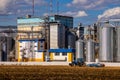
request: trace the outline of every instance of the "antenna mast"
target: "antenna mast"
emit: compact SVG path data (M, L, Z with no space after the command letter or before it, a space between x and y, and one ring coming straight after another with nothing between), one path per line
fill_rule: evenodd
M32 5L33 9L33 17L34 15L34 0L33 0L32 4L33 2L33 7Z
M57 0L57 15L59 15L59 0Z
M53 0L50 0L50 14L53 15Z

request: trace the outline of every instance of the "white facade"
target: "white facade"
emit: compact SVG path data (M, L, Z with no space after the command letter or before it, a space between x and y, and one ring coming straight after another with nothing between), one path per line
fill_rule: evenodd
M50 49L54 49L63 48L65 47L65 27L61 25L58 23L51 23L50 26Z
M23 49L27 49L25 51L28 58L35 58L35 52L38 51L38 42L30 41L24 41L23 43L23 41L19 43L20 49L19 57L20 59L23 53L22 52Z
M63 53L56 53L60 55L58 55L57 56L55 52L53 55L53 60L66 60L66 62L68 57L66 52L66 55L63 55Z
M43 54L42 53L44 52L35 52L35 57L36 59L40 59L43 58Z

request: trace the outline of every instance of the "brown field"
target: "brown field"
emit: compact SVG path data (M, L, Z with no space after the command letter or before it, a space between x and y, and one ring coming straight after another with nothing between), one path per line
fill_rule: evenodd
M120 80L120 67L118 68L107 67L103 68L98 68L82 67L77 67L61 66L0 66L0 80Z

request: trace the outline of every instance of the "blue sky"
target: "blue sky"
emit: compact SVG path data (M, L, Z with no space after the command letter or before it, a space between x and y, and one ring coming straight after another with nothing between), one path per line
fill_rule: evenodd
M74 26L76 27L78 24L80 22L85 25L90 25L94 23L99 20L102 20L114 18L120 18L120 0L53 0L52 1L53 9L52 7L53 13L54 14L58 13L57 12L57 1L59 2L59 14L63 15L67 15L75 17L74 18ZM32 0L0 0L0 15L1 13L0 20L0 25L14 25L18 24L16 22L17 17L25 16L27 14L32 14ZM50 2L51 0L34 0L35 2L35 16L41 16L50 14Z

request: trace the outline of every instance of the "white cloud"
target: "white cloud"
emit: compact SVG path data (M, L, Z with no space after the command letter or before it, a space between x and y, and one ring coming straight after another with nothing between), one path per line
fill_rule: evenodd
M85 11L81 11L75 12L69 11L65 13L62 14L64 15L76 17L76 18L81 17L88 16L86 12Z
M15 0L0 0L0 13L4 13L9 9L7 8L11 8L11 5L13 5Z
M10 14L8 13L12 14L10 13L16 13L17 11L18 10L22 7L30 5L32 5L32 0L0 0L0 14ZM35 1L35 5L37 5L41 6L45 5L46 1L45 3L45 0L33 0Z
M97 1L93 1L95 2L88 4L90 5L85 5L84 8L88 9L92 8L96 8L95 7L100 5L105 1L103 0L99 0Z
M73 2L71 3L75 4L79 3L83 4L87 2L87 0L73 0Z
M88 16L86 12L84 11L78 11L78 12L75 16L75 17L79 17Z
M45 0L34 0L34 3L38 5L44 5L46 3ZM33 5L32 0L24 0L26 3L32 5L32 3Z
M100 19L104 19L115 18L120 18L120 7L116 7L111 9L106 10L103 14L99 15L98 16L99 21Z
M120 4L120 1L118 0L72 0L72 2L67 4L68 7L72 7L80 9L99 9L100 7L100 9L105 7L110 4Z

